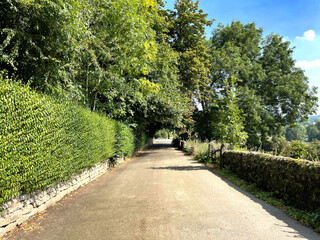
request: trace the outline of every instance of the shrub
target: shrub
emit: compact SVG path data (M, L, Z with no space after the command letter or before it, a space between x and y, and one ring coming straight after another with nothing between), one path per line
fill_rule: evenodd
M169 134L168 130L164 129L157 131L155 135L155 138L160 138L167 139L169 138Z
M229 166L231 171L234 172L242 178L248 181L256 183L260 187L269 191L275 192L287 199L293 204L303 209L313 210L319 208L320 204L320 190L319 186L320 178L320 163L303 160L299 160L286 157L278 157L267 154L232 151L226 151L223 156L222 166Z
M305 143L295 140L291 142L289 147L285 153L286 156L294 158L307 159L309 160L311 157L308 151L308 145Z
M135 151L137 151L141 149L148 144L148 140L150 139L150 136L144 132L139 130L138 128L137 130L136 128L134 136L135 135L134 141Z
M120 122L115 122L116 130L116 140L115 145L116 153L116 157L123 157L130 156L134 153L135 149L135 143L134 139L135 137L133 132L130 128L130 127Z
M204 142L196 141L195 145L194 156L195 154L195 159L201 162L206 162L209 158L209 151L208 147L209 143L208 142Z
M183 149L186 153L190 155L194 155L195 159L200 160L198 161L204 162L208 160L208 142L203 142L196 140L186 140L188 141L184 141Z
M295 140L291 142L287 142L285 147L282 148L282 150L278 152L280 156L281 155L286 156L294 158L304 159L312 161L319 161L320 151L320 141L316 140L311 141L313 142L308 143Z
M186 142L185 140L184 148L185 152L190 155L193 155L194 153L195 141L191 140L187 140Z
M311 158L307 160L318 161L319 161L320 157L320 141L315 139L316 140L314 140L308 144L308 152L310 157Z

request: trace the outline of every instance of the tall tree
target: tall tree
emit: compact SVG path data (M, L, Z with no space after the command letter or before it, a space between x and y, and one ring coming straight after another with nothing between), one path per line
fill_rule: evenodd
M293 127L290 127L286 128L285 136L288 141L298 140L301 141L306 141L307 137L307 132L305 127L300 124L298 124Z
M213 20L207 20L208 14L203 13L203 9L199 9L199 0L195 1L191 0L177 0L175 3L175 11L168 10L168 15L171 23L169 35L171 36L170 42L174 50L179 53L179 61L178 65L179 73L179 78L182 84L182 90L187 93L190 98L195 98L199 100L203 99L209 82L209 57L210 59L209 51L206 44L205 29L206 26L211 26Z
M243 120L239 107L237 103L237 98L235 86L235 79L231 75L230 79L224 79L224 88L220 90L222 93L220 98L217 103L219 109L217 112L218 118L218 122L213 122L214 126L214 130L217 134L218 141L222 142L222 146L227 143L231 145L231 147L235 147L245 143L248 134L244 131Z
M0 69L6 69L11 75L17 75L27 83L41 91L52 92L65 95L80 102L95 111L103 112L110 117L128 122L133 126L140 126L142 130L152 133L163 125L179 125L186 107L186 103L180 91L180 86L177 76L177 55L172 49L167 40L168 27L161 1L151 0L105 0L81 1L69 0L60 1L54 0L5 0L0 3Z
M277 122L283 125L294 123L299 119L306 119L315 109L317 99L315 88L310 88L308 84L308 79L300 68L295 67L295 61L292 56L293 51L290 47L290 42L286 41L283 41L282 36L272 34L267 37L264 45L262 54L258 61L260 63L265 74L262 84L257 87L258 93L262 97L264 105L268 106L268 111Z
M104 111L110 117L128 122L134 126L138 126L143 130L152 134L164 125L180 125L186 105L180 92L176 69L177 55L167 42L168 25L161 4L154 0L116 0L98 0L92 3L92 15L89 29L93 36L87 52L88 56L83 64L82 85L86 91L89 106L94 110Z
M82 39L87 39L86 22L87 24L85 1L81 1L67 0L63 1L43 0L35 1L9 0L5 0L0 2L0 68L5 69L11 74L18 75L20 79L38 89L44 90L53 85L62 84L67 87L72 81L79 66L76 55L81 52L82 46Z
M316 102L315 89L310 89L308 85L308 80L301 69L295 67L295 62L292 56L292 50L289 46L289 42L285 42L279 35L270 35L264 40L262 37L262 29L257 29L254 23L242 25L239 21L234 21L230 25L224 26L220 24L218 28L213 32L212 43L212 80L211 84L213 97L211 101L220 97L219 89L223 88L225 79L234 76L237 80L236 85L238 96L238 107L244 111L244 120L245 130L248 134L248 143L249 147L257 147L262 146L269 141L271 136L278 136L282 134L282 130L284 126L296 123L298 121L307 117L314 109Z
M261 127L261 113L260 98L254 93L257 91L249 86L254 86L253 80L263 76L261 67L256 62L261 50L260 44L262 35L262 29L257 29L254 23L243 25L239 21L235 21L231 24L226 26L219 24L212 37L211 56L211 97L208 101L204 109L205 115L209 115L213 116L219 113L220 109L213 106L222 97L228 97L219 91L225 88L226 79L234 78L237 95L237 99L235 104L238 104L238 108L243 110L244 128L248 135L247 144L251 146L258 145L261 143L257 134Z

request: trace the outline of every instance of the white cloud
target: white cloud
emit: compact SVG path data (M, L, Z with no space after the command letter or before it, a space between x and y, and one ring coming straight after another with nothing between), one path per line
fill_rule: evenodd
M305 32L304 33L302 37L298 36L297 35L296 39L304 39L308 41L314 41L316 36L315 32L313 31L315 30L309 30Z
M285 42L290 41L289 37L287 36L283 37L282 38L282 42Z
M304 60L296 62L296 66L301 68L304 69L309 69L316 68L320 67L320 59L318 59L310 61Z

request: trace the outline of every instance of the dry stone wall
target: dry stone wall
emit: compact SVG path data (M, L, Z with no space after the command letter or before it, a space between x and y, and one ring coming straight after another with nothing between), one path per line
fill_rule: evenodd
M102 175L110 169L114 165L108 160L98 164L91 168L85 170L80 174L74 177L70 180L66 182L59 183L55 186L49 188L40 192L33 194L27 194L21 195L4 204L0 207L2 214L0 217L0 237L4 235L7 232L13 230L17 226L36 214L46 209L54 204L60 200L65 196L75 190L89 183ZM115 162L118 164L124 161L123 157Z

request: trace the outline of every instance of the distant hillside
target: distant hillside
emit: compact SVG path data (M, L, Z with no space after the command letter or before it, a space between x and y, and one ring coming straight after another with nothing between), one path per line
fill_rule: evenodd
M317 116L309 116L309 121L312 122L317 122L317 121L320 117L320 115L315 115Z

